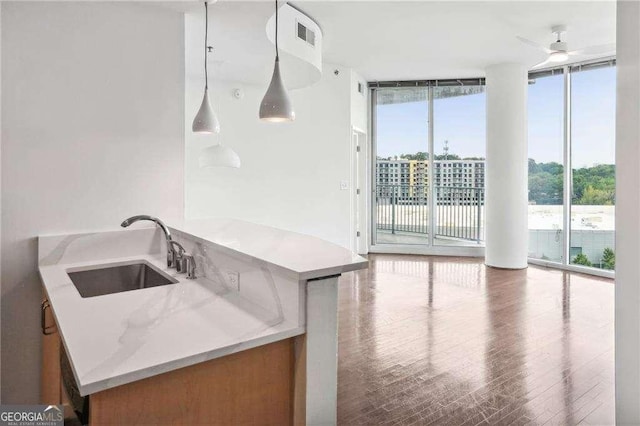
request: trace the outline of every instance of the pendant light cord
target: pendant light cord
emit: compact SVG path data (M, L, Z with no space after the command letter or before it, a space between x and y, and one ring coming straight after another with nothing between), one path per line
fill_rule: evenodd
M275 40L276 58L277 62L279 60L278 41L278 0L275 0Z
M205 8L205 38L204 51L204 55L205 83L205 89L208 89L208 71L207 66L208 46L208 2L206 1L204 2Z

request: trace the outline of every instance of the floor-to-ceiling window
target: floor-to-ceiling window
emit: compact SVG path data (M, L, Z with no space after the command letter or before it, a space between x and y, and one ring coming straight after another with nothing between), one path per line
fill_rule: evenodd
M610 60L594 63L569 66L530 74L529 101L529 259L554 262L558 264L610 270L615 269L614 222L615 196L615 61Z
M484 239L485 111L485 94L482 80L415 81L412 88L405 82L386 86L373 86L372 128L375 165L373 180L375 196L372 217L375 245L433 245L436 254L442 247L459 246L481 247ZM615 265L614 238L615 182L614 146L615 142L615 59L579 65L561 66L556 69L531 72L528 91L529 135L529 258L533 261L554 263L560 266L613 270Z
M433 193L435 198L434 215L434 245L475 245L484 241L484 215L486 135L486 98L483 85L464 85L464 86L433 87L433 110L434 182Z
M417 88L392 88L375 91L374 113L376 124L375 198L374 217L376 225L374 241L378 244L428 244L429 223L427 166L429 153L428 142L428 87Z
M570 253L570 263L599 268L613 270L615 265L614 238L615 182L615 125L616 81L615 67L607 66L594 69L576 69L571 72L571 162L572 175Z
M484 215L485 125L486 125L484 84L480 79L416 82L412 88L410 84L399 84L405 87L375 87L372 91L373 106L372 111L375 160L373 182L374 186L373 227L375 245L391 244L402 245L461 246L481 247L484 240Z
M564 75L561 71L531 79L528 91L528 148L529 152L528 173L528 195L529 257L538 259L562 262L564 257L564 217L563 213L564 161Z

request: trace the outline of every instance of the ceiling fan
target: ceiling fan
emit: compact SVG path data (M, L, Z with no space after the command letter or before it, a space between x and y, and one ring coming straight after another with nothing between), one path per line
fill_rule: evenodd
M551 32L555 35L556 41L550 44L548 48L528 39L518 36L517 37L521 42L539 49L545 52L549 55L546 60L532 67L533 69L542 67L548 64L565 62L572 56L590 56L599 55L606 56L615 54L615 44L610 44L591 46L569 52L567 43L562 40L562 35L567 31L567 27L563 25L556 25L551 28Z

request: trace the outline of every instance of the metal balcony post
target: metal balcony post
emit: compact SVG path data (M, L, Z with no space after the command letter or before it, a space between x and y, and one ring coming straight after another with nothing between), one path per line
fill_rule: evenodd
M395 222L396 218L395 217L396 213L395 209L396 199L396 186L393 186L392 189L391 207L392 211L392 222L391 226L392 234L395 234Z
M481 210L480 189L478 188L475 189L476 193L475 195L476 197L476 206L477 210L476 219L476 227L477 243L480 244L481 242Z

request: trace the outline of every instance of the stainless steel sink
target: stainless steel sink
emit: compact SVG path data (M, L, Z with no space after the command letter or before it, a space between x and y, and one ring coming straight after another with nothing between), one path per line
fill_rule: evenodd
M68 272L69 277L80 294L84 298L129 291L177 283L178 281L164 273L148 263L140 261L132 264L94 268L86 270Z

